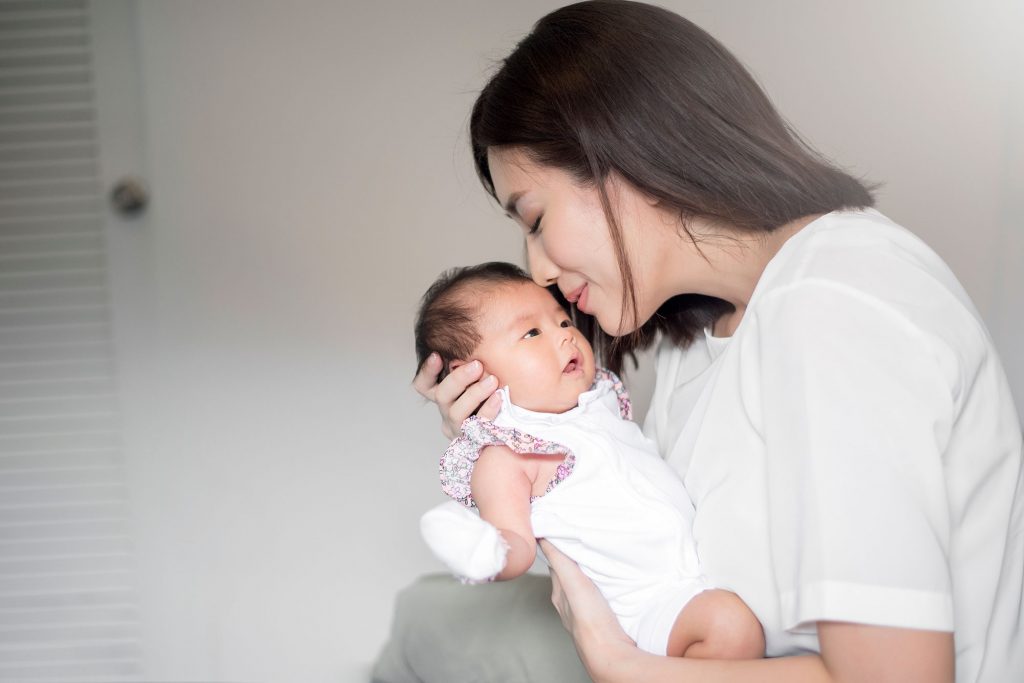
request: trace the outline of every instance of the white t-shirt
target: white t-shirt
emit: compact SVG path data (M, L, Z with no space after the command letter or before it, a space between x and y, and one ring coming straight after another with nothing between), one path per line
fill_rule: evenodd
M940 258L912 234L871 209L827 214L791 237L768 265L732 338L702 337L685 351L663 341L658 353L655 394L643 429L682 478L696 508L693 530L703 570L717 585L736 591L763 623L770 657L818 650L815 621L830 620L955 632L957 681L1024 681L1024 482L1021 431L1005 377L988 333L960 284Z

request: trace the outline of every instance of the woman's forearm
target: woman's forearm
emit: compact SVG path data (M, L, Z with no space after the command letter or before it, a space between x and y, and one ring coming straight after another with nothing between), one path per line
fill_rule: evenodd
M716 660L657 656L638 650L629 656L605 662L601 669L590 672L596 683L624 683L638 681L649 683L755 683L836 683L837 679L831 676L820 656L812 655L752 660Z
M822 654L749 660L719 660L661 657L628 646L610 652L607 646L589 649L597 655L583 660L596 683L623 683L641 680L647 683L776 683L953 683L955 669L953 633L834 622L819 622L818 629Z
M596 683L669 683L772 683L776 681L790 683L953 683L955 667L953 634L948 632L825 621L816 622L821 655L814 655L748 660L708 660L659 656L640 651L622 629L604 597L574 562L543 539L541 545L552 571L552 601L566 628L572 635L583 663Z

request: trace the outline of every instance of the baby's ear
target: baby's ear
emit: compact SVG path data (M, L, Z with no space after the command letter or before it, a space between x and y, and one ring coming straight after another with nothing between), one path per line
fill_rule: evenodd
M469 360L454 359L445 363L444 372L445 377L459 367L468 364Z
M479 359L471 358L467 359L459 359L451 360L447 365L447 372L452 372L458 368L458 367L466 365L475 361L482 363ZM481 378L487 375L487 370L485 366L483 369L483 374L481 374Z

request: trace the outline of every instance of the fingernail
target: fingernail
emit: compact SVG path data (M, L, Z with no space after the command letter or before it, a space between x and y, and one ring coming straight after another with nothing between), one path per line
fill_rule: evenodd
M497 382L497 378L493 375L489 375L484 381L485 385L490 386L496 386Z
M469 365L473 372L480 370L481 366L480 362L476 360L473 360Z

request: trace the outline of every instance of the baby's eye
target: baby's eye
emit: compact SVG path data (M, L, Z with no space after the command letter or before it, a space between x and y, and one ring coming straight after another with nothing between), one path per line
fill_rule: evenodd
M537 328L532 328L524 334L523 338L531 338L540 334L542 332Z
M562 328L566 328L574 326L571 320L566 319L561 322L560 325Z

